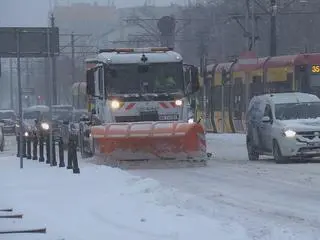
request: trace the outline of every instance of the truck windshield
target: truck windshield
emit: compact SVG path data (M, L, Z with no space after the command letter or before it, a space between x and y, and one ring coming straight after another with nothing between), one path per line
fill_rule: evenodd
M320 117L320 102L312 102L310 103L296 103L276 104L275 107L275 115L276 119L283 120L303 119L316 118Z
M150 65L143 71L139 71L139 64L117 64L112 66L110 71L106 70L106 80L107 92L113 94L141 93L157 93L174 92L183 91L184 86L183 77L183 67L182 63L155 63Z

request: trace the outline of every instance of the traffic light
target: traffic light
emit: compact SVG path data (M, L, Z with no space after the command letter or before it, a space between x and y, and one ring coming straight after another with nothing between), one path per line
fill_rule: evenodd
M162 16L164 17L160 18L157 24L158 29L160 33L160 40L161 46L164 46L174 48L175 36L176 21L174 17L172 16Z

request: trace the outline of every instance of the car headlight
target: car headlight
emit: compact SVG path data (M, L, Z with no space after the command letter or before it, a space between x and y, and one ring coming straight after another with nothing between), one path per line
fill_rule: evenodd
M41 128L44 130L48 130L49 128L49 124L44 122L45 123L41 123Z
M296 132L292 130L285 130L284 133L285 136L289 138L295 137L296 136Z
M26 131L24 134L25 137L28 137L29 135L28 131L27 133Z
M116 100L112 100L111 103L111 107L112 109L116 109L120 108L120 102Z
M194 123L194 119L193 118L189 118L191 119L188 119L188 123Z
M175 100L175 105L178 106L182 106L183 102L182 100L178 99L179 100Z

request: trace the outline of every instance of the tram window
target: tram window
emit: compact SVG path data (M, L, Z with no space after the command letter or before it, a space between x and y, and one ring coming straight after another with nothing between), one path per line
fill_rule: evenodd
M227 109L225 110L229 109L230 103L231 89L231 85L227 85L225 86L224 87L224 107Z
M213 107L214 111L221 111L221 86L217 86L213 87Z
M293 91L292 90L292 82L288 82L287 81L283 82L273 82L267 83L265 89L266 93L289 92Z
M313 87L320 87L320 75L310 75L310 85L311 89Z
M293 81L293 73L287 73L287 81L292 83Z
M243 94L243 89L242 78L235 78L234 81L235 82L234 85L233 101L234 114L236 118L240 118L241 116L241 112L242 112L244 107Z
M254 96L263 94L264 90L263 88L262 77L260 76L253 76L250 90L251 96L252 97Z

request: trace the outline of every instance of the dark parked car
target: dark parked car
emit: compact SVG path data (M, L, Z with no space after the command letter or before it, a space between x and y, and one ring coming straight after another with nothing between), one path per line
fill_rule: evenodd
M14 110L0 110L0 119L3 124L3 133L6 134L15 134L16 126L16 119L17 117Z

